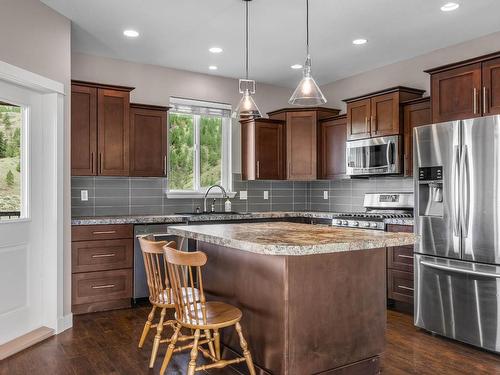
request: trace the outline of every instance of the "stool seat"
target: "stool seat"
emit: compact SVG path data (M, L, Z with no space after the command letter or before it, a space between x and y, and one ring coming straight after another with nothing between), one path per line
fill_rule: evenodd
M211 301L205 302L205 310L206 318L204 322L203 317L203 313L201 308L197 308L196 311L192 306L189 312L186 306L186 312L180 320L185 327L195 329L199 328L201 329L210 328L210 329L227 327L233 325L241 319L243 313L238 308L223 302Z

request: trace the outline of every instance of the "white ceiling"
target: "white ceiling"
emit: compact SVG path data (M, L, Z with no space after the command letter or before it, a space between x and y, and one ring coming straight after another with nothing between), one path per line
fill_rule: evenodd
M41 0L46 4L72 20L72 47L74 51L222 76L237 78L244 75L244 2L240 0ZM322 84L484 35L500 30L500 0L453 0L462 4L457 11L443 13L439 7L449 0L310 0L311 49L314 77ZM305 56L305 0L255 0L250 3L250 77L258 81L289 87L296 86L301 73L290 69L290 64L303 63ZM140 32L140 38L128 39L121 34L128 27ZM221 46L225 51L215 56L207 51L210 46ZM352 46L352 40L360 37L368 39L368 45ZM219 69L214 72L208 70L208 65L217 65Z

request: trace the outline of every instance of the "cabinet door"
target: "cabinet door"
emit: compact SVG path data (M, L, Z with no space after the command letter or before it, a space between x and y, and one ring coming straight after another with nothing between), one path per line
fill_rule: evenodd
M413 176L413 129L416 127L429 124L432 122L431 117L430 100L428 101L405 105L403 108L404 126L404 176Z
M373 97L371 100L370 132L372 137L391 135L396 135L400 134L399 108L398 97L398 93L392 93Z
M370 138L370 127L371 103L370 99L366 99L350 103L347 104L347 139L350 140L366 138Z
M481 101L480 97L481 85L481 63L477 63L454 69L433 74L431 78L432 118L434 123L471 118L481 116Z
M287 179L292 180L312 180L316 179L317 171L317 142L316 138L317 124L317 115L315 111L302 111L300 112L291 112L287 113L286 125L287 153L286 151L287 169Z
M131 107L130 114L130 166L131 176L145 176L160 177L166 175L167 153L167 115L166 111Z
M91 176L97 174L97 89L91 87L72 85L71 96L71 163L72 175L77 176Z
M345 157L346 151L347 119L337 119L321 122L319 126L318 153L318 178L323 179L329 179L346 173L346 162Z
M284 125L280 124L264 123L255 122L255 175L256 179L284 179Z
M129 176L129 92L119 91L104 89L98 89L98 129L99 175L118 176Z
M483 106L482 110L484 115L495 115L500 114L500 57L483 63L483 67L482 71L483 77L483 89L482 94Z

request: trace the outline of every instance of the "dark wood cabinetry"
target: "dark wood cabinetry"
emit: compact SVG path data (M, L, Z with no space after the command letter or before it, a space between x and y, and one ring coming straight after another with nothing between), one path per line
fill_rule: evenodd
M268 179L285 179L285 121L260 118L256 119L243 120L241 124L242 180Z
M483 94L483 115L495 115L500 114L500 57L487 61L483 63L482 72Z
M129 94L132 88L119 86L104 85L79 81L72 81L72 88L71 130L72 136L72 175L86 175L129 176Z
M347 140L354 140L382 136L402 134L403 130L400 103L411 99L420 98L424 92L423 90L399 86L344 100L347 104Z
M413 129L416 127L433 123L432 122L430 97L416 99L402 103L404 130L404 176L413 176Z
M395 247L387 247L387 298L390 300L400 302L404 302L408 304L413 304L414 283L413 276L414 278L413 265L414 260L413 251L413 246L399 246ZM413 233L413 225L387 225L387 231L392 232L406 232Z
M432 122L435 123L472 118L491 115L500 114L500 53L495 53L427 70L431 77Z
M318 121L326 117L338 115L339 110L320 107L314 107L310 108L287 108L267 113L271 119L284 120L286 125L286 167L285 174L287 180L313 180L317 178L317 131Z
M432 118L434 123L477 117L481 116L481 100L480 96L481 92L481 63L473 64L439 72L431 75Z
M72 85L71 94L71 161L72 175L77 176L83 176L96 175L97 171L96 163L97 149L97 88L77 85Z
M167 152L168 140L167 117L168 107L155 106L132 103L130 106L130 176L137 176L160 177L167 175Z
M318 179L331 179L340 176L345 175L346 171L346 160L345 162L346 150L347 116L345 114L324 119L319 121L317 134L318 138Z
M92 225L88 226L72 226L72 313L77 314L122 308L131 306L133 274L133 225Z

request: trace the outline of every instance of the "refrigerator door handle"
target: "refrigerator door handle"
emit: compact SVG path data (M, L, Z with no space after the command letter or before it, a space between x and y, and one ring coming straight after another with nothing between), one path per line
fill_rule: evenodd
M460 213L460 225L462 230L462 234L464 238L468 237L469 218L470 200L470 185L469 178L468 155L468 148L465 144L462 148L462 153L460 163L460 204L461 208Z
M460 234L460 223L459 219L460 211L460 185L459 181L460 177L459 171L460 159L460 150L459 146L454 146L453 174L453 227L454 235L458 237Z
M500 274L488 272L479 271L460 268L457 268L430 262L422 261L421 259L420 264L433 268L447 271L459 273L485 277L500 278Z

